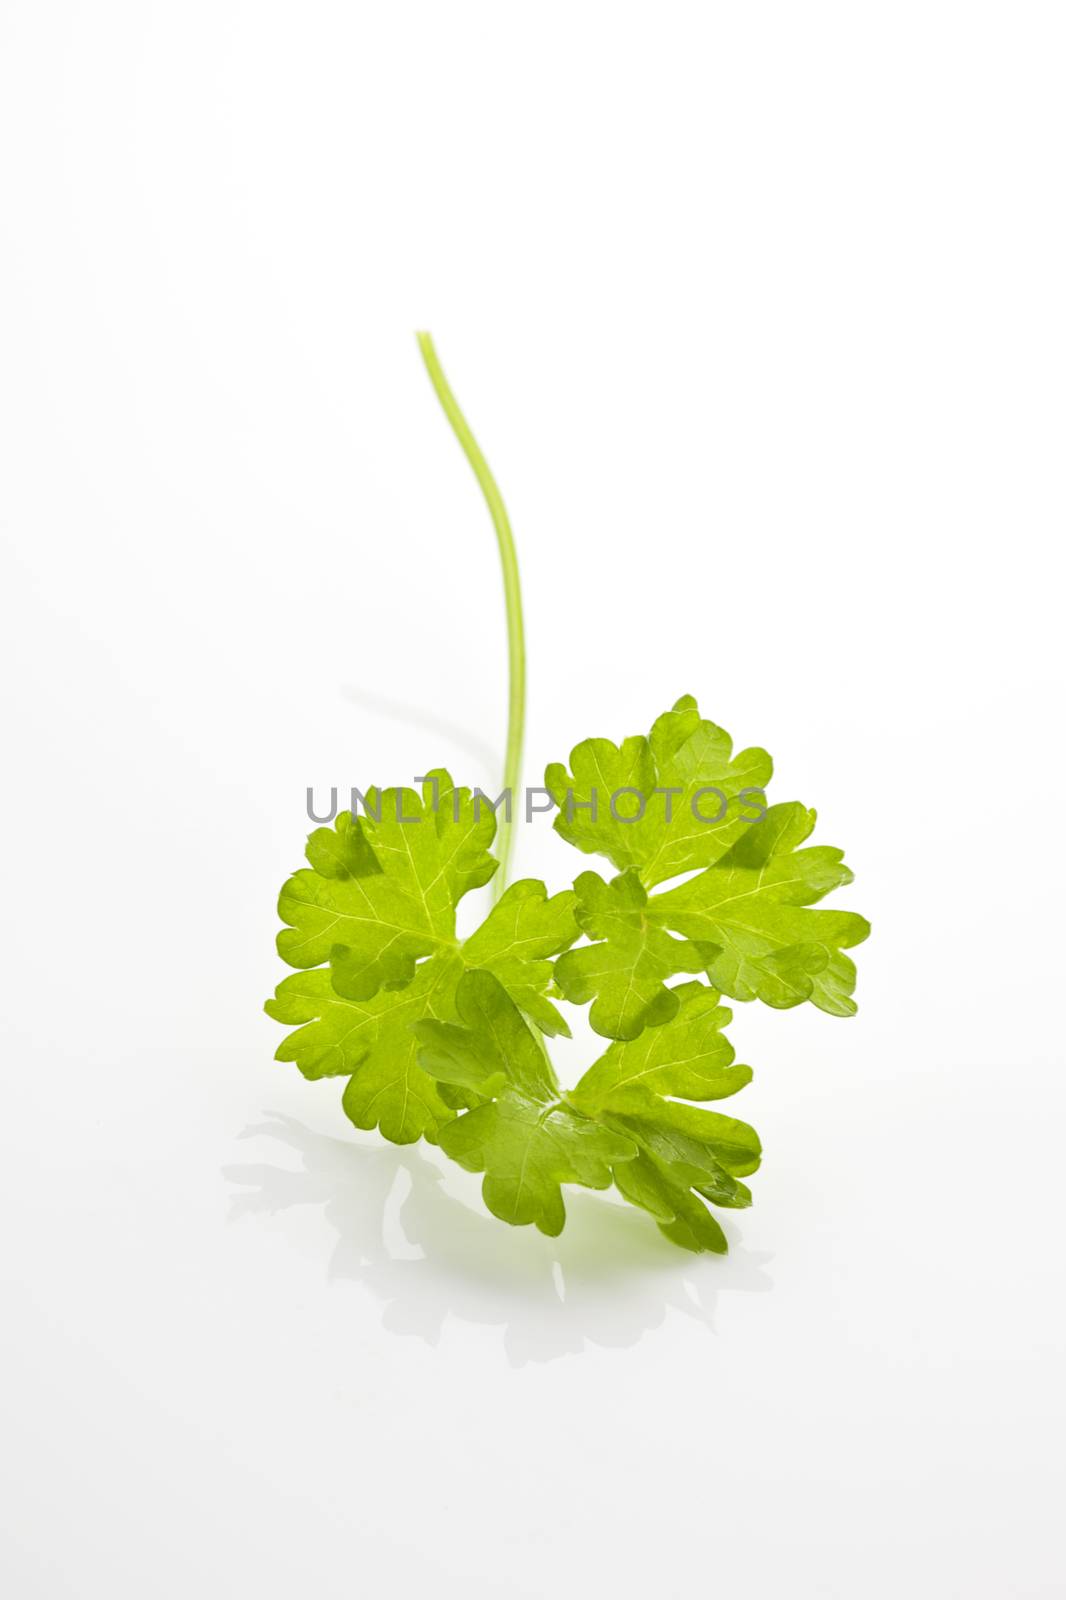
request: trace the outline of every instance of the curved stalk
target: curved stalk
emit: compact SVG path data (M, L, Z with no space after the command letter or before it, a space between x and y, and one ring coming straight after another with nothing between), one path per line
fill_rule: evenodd
M493 884L497 899L506 886L513 831L513 814L519 803L518 789L524 732L525 696L525 649L520 584L516 551L510 525L500 490L447 381L429 332L418 332L417 339L424 363L442 408L472 468L491 515L500 554L506 608L509 675L508 719L503 784L511 799L505 804L499 828L497 845L500 867Z

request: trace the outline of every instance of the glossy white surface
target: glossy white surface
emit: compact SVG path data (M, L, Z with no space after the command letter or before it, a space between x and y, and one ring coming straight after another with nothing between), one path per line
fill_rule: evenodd
M1061 905L1062 690L1063 18L1056 6L435 6L7 3L0 16L0 274L3 591L5 1102L1 1123L4 1591L24 1597L530 1596L743 1594L756 1600L1059 1596L1063 1372ZM493 1222L470 1177L348 1127L336 1082L312 1085L270 1059L281 1032L259 1009L276 979L274 896L303 848L305 786L405 780L441 759L472 784L496 781L505 705L499 582L487 519L418 364L412 327L427 325L506 492L519 542L530 634L529 782L585 735L635 733L680 693L777 761L776 795L819 805L819 838L846 846L858 880L840 901L871 916L855 1022L740 1007L731 1032L756 1081L732 1106L761 1129L767 1156L727 1260L688 1258L608 1197L575 1192L558 1242ZM561 884L583 863L543 826L521 830L516 868Z

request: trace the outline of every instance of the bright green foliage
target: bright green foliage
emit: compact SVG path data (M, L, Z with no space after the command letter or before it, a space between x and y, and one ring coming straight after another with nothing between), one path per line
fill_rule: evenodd
M379 1127L385 1137L398 1144L410 1143L424 1136L434 1141L439 1129L454 1114L434 1081L417 1064L417 1042L411 1025L425 1018L444 1018L454 1016L454 992L465 966L454 951L420 964L409 986L398 990L384 990L367 1000L350 999L337 992L327 966L293 975L278 986L275 999L267 1003L268 1013L280 1022L305 1024L283 1041L277 1052L278 1060L295 1061L306 1077L349 1076L343 1102L347 1114L359 1128Z
M839 850L823 846L799 850L814 827L815 813L795 803L766 807L758 787L769 779L771 764L766 752L748 749L732 759L729 735L701 718L693 698L685 697L655 722L650 736L629 738L618 748L605 739L588 740L571 752L571 775L559 764L548 767L545 781L561 808L554 827L579 848L600 853L625 870L609 884L591 872L577 879L578 922L593 943L570 952L557 966L557 983L566 997L579 1003L597 996L589 1018L595 1030L609 1037L633 1038L663 1003L663 980L675 974L704 971L716 987L733 998L789 1007L806 1000L835 1015L852 1015L855 967L843 951L866 938L870 925L856 913L808 909L828 892L852 881ZM628 798L633 816L644 805L641 821L619 822L606 801L623 782L640 792ZM699 874L662 893L642 896L642 890L699 869ZM656 790L681 790L670 797ZM596 810L578 810L577 801Z
M549 898L542 882L512 883L465 942L456 934L456 910L465 893L487 884L495 871L495 813L439 770L427 776L420 796L410 789L368 793L369 816L342 815L310 835L304 867L281 890L279 952L298 971L281 983L266 1010L294 1028L276 1052L310 1078L345 1077L344 1108L354 1123L402 1144L424 1136L468 1170L482 1173L485 1203L498 1218L556 1235L564 1225L563 1184L609 1187L652 1216L669 1239L690 1250L724 1251L726 1239L709 1206L747 1207L752 1195L742 1180L760 1165L760 1141L750 1125L696 1103L731 1097L751 1080L751 1068L735 1063L720 994L786 1008L806 1000L832 1015L852 1014L855 967L845 952L868 936L868 923L854 912L820 908L823 897L852 880L838 849L809 843L816 814L796 802L766 805L771 759L762 749L741 750L686 697L655 721L649 736L587 740L547 772L546 783L560 807L555 830L578 849L610 860L617 876L582 871L571 888ZM553 1001L590 1005L592 1029L612 1041L568 1094L559 1087L543 1037L570 1031Z
M603 737L586 740L571 752L569 774L560 762L548 766L544 781L560 810L554 826L561 836L584 852L605 856L621 871L634 866L647 888L718 859L757 816L773 767L768 753L756 747L732 755L732 740L720 727L700 717L695 699L687 695L656 720L649 736L627 737L619 748ZM700 815L713 820L723 803L717 794L700 795L701 790L719 789L727 801L721 821L699 820L692 811L694 798ZM612 809L611 797L626 788L639 792L618 797Z
M571 1106L634 1141L637 1157L614 1167L615 1184L627 1200L651 1212L667 1237L691 1250L726 1251L725 1235L704 1202L709 1200L726 1208L750 1205L750 1191L736 1179L757 1169L762 1151L758 1137L748 1124L680 1102L674 1095L689 1100L721 1099L737 1092L751 1080L751 1069L733 1064L733 1049L720 1030L732 1014L718 1004L718 994L699 983L688 983L673 992L676 1009L670 1020L647 1026L636 1040L612 1043L568 1097Z
M333 827L324 826L316 829L309 837L305 853L314 871L323 878L340 880L365 877L380 873L381 869L366 838L361 821L349 812L340 812ZM283 933L278 939L287 937Z
M508 888L480 927L472 934L463 947L463 956L467 966L484 968L494 973L516 1002L545 1035L569 1034L569 1027L544 994L553 977L551 957L568 948L581 933L575 920L576 894L569 889L547 899L544 884L536 880L520 880Z
M316 829L306 850L312 868L295 874L283 888L278 909L291 926L278 937L279 952L294 966L304 966L310 955L329 963L284 979L266 1010L279 1022L302 1025L279 1046L277 1059L295 1061L306 1077L350 1076L343 1107L358 1127L377 1127L397 1144L435 1138L465 1099L421 1071L412 1024L426 1019L456 1020L454 995L463 972L474 965L492 972L546 1033L569 1031L545 993L552 976L550 958L578 938L572 890L548 899L544 885L534 880L517 881L502 895L472 939L461 945L455 933L455 908L464 892L487 881L496 865L487 848L493 839L494 816L487 805L477 818L468 790L455 791L446 772L431 773L420 801L411 790L383 792L380 821L340 813L333 828ZM431 929L422 961L414 962L415 943L397 935L395 908L402 904L409 923ZM367 907L391 907L392 921L374 922ZM334 920L312 920L328 905ZM374 791L366 799L376 812ZM418 821L397 822L398 814Z
M439 1138L444 1151L466 1169L484 1173L483 1194L488 1209L502 1220L518 1225L532 1223L549 1236L561 1233L566 1218L560 1185L567 1182L602 1190L612 1183L612 1167L636 1156L634 1142L595 1119L578 1114L566 1104L545 1053L499 982L490 973L471 971L461 979L456 999L463 1026L424 1022L414 1028L423 1044L422 1063L445 1081L493 1096L444 1127Z
M489 973L471 971L460 980L456 998L462 1025L428 1020L415 1025L422 1069L439 1080L485 1098L440 1131L441 1148L467 1169L485 1173L482 1193L491 1212L512 1224L535 1223L544 1233L557 1234L566 1219L560 1185L567 1182L603 1189L613 1180L624 1197L652 1214L669 1238L691 1249L725 1250L725 1238L705 1202L736 1208L750 1203L750 1192L737 1178L756 1169L760 1156L759 1138L747 1124L668 1097L707 1100L730 1096L751 1080L750 1068L733 1065L733 1049L720 1031L730 1016L714 992L698 982L682 986L673 997L676 1009L671 1020L647 1027L636 1041L613 1043L569 1095L563 1095L543 1049L502 987Z
M734 1064L735 1050L721 1030L732 1019L732 1011L720 1005L716 991L696 982L681 985L671 992L672 1016L661 1024L647 1028L634 1040L614 1043L585 1073L571 1099L586 1105L606 1106L624 1112L635 1094L651 1093L698 1101L716 1100L735 1094L752 1080L750 1067Z
M807 909L835 888L851 883L853 874L842 862L842 851L826 846L798 849L813 830L817 813L793 802L771 807L763 820L753 824L712 867L652 900L648 912L655 922L719 949L707 968L711 979L727 994L742 1001L757 998L775 1007L789 1007L809 998L818 1008L840 1015L853 1014L854 964L842 951L863 941L870 931L867 920L853 912Z
M624 1039L636 1037L652 1014L662 1016L662 1007L672 1004L663 980L680 973L702 973L718 949L702 949L698 944L674 938L648 917L648 895L634 869L629 869L608 883L593 872L582 873L575 881L577 919L583 932L596 942L571 950L556 963L556 983L565 998L580 1005L594 999L589 1018L596 1031L609 1037Z
M344 947L345 990L352 998L369 998L386 984L406 984L413 976L415 961L455 943L455 908L464 893L489 881L498 864L489 849L496 829L492 809L478 804L467 789L454 790L450 777L442 771L430 774L420 799L412 789L370 790L366 802L374 814L351 820L335 830L342 843L331 856L322 829L313 834L307 855L312 867L296 872L282 889L278 914L290 926L278 936L278 952L291 966L307 968L327 961L336 947Z

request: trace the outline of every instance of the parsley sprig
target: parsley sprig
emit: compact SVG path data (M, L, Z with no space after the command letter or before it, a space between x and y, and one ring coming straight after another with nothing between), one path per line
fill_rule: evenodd
M647 735L588 739L546 770L545 785L559 807L553 827L575 849L609 862L613 876L587 870L553 896L539 880L506 881L513 825L440 769L427 774L421 790L368 790L362 816L346 812L308 837L306 862L281 888L278 952L293 969L265 1009L293 1028L276 1053L310 1078L345 1078L343 1107L354 1124L402 1145L425 1137L466 1169L482 1173L485 1204L500 1220L557 1235L565 1223L563 1184L609 1188L651 1214L667 1238L689 1250L725 1252L726 1238L710 1207L746 1207L762 1147L752 1126L704 1106L731 1096L752 1080L723 1031L733 1016L722 997L786 1008L807 1002L835 1016L854 1014L855 965L845 952L867 937L870 925L853 911L820 909L822 898L852 880L839 849L809 843L817 814L797 802L764 804L772 761L762 748L741 750L685 696L655 720ZM513 537L501 494L445 377L428 333L417 337L431 381L484 494L498 540L507 613L510 684L504 787L514 796L520 776L525 706L525 663L520 583ZM570 1031L558 1001L589 1008L591 1029L610 1042L571 1091L561 1090L545 1040ZM497 898L480 926L464 941L456 936L456 910L464 895L492 881ZM625 793L625 809L607 802Z

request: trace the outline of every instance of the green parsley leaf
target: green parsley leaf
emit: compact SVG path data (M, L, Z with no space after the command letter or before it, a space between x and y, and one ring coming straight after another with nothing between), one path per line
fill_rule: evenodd
M352 998L369 999L385 985L409 983L416 960L455 945L455 907L466 892L487 882L498 864L489 851L495 832L495 816L465 789L455 789L447 772L428 774L421 799L411 789L370 790L366 803L375 813L337 826L338 845L332 857L321 830L312 835L307 856L312 868L299 871L286 882L279 900L279 915L289 926L278 935L278 952L292 967L317 967L343 948L346 992Z
M665 980L676 974L704 971L716 987L733 998L789 1008L806 1000L835 1015L853 1015L854 964L843 952L868 937L869 923L853 912L810 910L817 900L853 878L838 849L822 846L799 850L813 829L816 813L796 803L764 807L760 788L770 778L770 759L763 750L745 750L734 758L728 734L700 717L694 699L685 696L655 722L650 735L627 739L618 747L603 739L588 740L571 752L571 773L557 763L547 769L546 784L562 809L553 826L582 850L599 852L624 871L608 884L595 873L583 873L575 883L578 921L592 942L571 951L556 965L556 983L566 998L581 1004L595 997L589 1020L606 1037L635 1038L644 1026L669 1014ZM645 892L670 878L697 873L658 895ZM638 820L620 821L625 787L629 814Z
M855 965L842 951L863 941L871 931L866 919L850 911L807 909L833 889L851 883L853 875L843 863L841 850L826 846L798 849L813 831L817 814L795 802L771 807L762 821L752 824L723 857L698 876L654 898L648 913L655 921L719 950L707 968L713 982L735 999L759 998L773 1007L788 1008L807 999L821 1009L840 1016L854 1014Z
M456 999L463 1027L423 1022L413 1029L423 1044L421 1065L450 1082L496 1093L494 1098L457 1117L440 1131L440 1147L467 1170L484 1173L483 1196L490 1212L513 1225L533 1224L548 1236L560 1233L566 1220L561 1185L570 1182L601 1190L611 1184L613 1167L636 1154L634 1143L625 1136L575 1112L566 1104L546 1055L501 984L490 972L470 971L459 982Z
M309 949L331 963L284 979L266 1009L278 1022L302 1024L279 1047L276 1059L295 1062L306 1077L350 1076L342 1104L352 1121L361 1128L377 1127L394 1143L409 1143L422 1136L432 1141L457 1108L477 1100L453 1083L439 1083L419 1067L413 1023L425 1020L458 1021L453 997L463 972L473 965L492 972L544 1033L567 1033L568 1026L545 995L552 978L551 957L571 944L580 932L574 917L575 894L569 890L549 898L542 882L524 879L509 886L471 939L461 945L455 935L455 907L463 893L491 877L492 858L484 859L485 840L492 841L493 814L475 820L467 791L455 791L446 772L432 773L419 803L412 791L385 791L380 823L342 813L332 828L320 828L310 836L307 853L313 869L296 875L304 886L300 906L329 904L340 918L329 934L318 928ZM342 896L380 891L382 900L399 894L429 910L425 919L437 930L432 953L415 965L410 944L403 961L392 966L391 953L374 942L379 923L359 924L359 945L344 944L352 902ZM420 819L398 825L389 797L400 794L401 815ZM367 994L370 965L389 979ZM399 828L410 832L410 845L404 844ZM373 791L367 801L377 810Z
M646 1028L635 1040L614 1043L586 1072L570 1099L586 1108L625 1110L635 1103L631 1097L638 1092L703 1101L730 1097L751 1082L751 1068L734 1063L735 1049L721 1030L730 1022L733 1012L720 1004L717 992L695 981L679 986L671 992L674 1015L667 1023Z
M348 1116L359 1128L379 1127L384 1136L396 1144L411 1143L423 1136L432 1141L454 1112L436 1084L417 1064L417 1040L410 1025L423 1019L454 1016L454 991L465 968L457 953L449 953L420 964L410 984L399 990L383 990L369 999L352 999L337 992L327 966L296 974L282 981L265 1010L278 1022L304 1024L282 1042L275 1058L295 1062L306 1077L349 1076L342 1103Z
M678 1095L697 1100L719 1099L735 1093L751 1081L751 1068L733 1064L733 1049L721 1031L732 1013L719 1005L716 991L692 982L673 991L678 1007L672 1019L647 1027L637 1039L612 1044L567 1097L571 1105L634 1142L638 1155L613 1168L615 1184L626 1199L650 1212L666 1236L689 1250L726 1251L725 1235L704 1202L735 1208L750 1205L750 1191L737 1179L757 1169L762 1151L756 1132L746 1123L665 1097Z
M733 1050L721 1030L732 1014L719 1004L716 992L699 983L683 984L673 996L676 1012L670 1021L647 1027L637 1040L613 1043L570 1094L563 1094L543 1049L509 997L492 974L470 970L459 982L455 1001L462 1023L427 1020L415 1023L421 1068L440 1081L487 1098L440 1129L440 1147L467 1169L484 1173L483 1193L488 1208L503 1220L520 1225L532 1222L545 1233L558 1234L566 1218L561 1188L567 1182L603 1189L613 1180L623 1197L651 1213L666 1235L690 1250L725 1250L725 1237L705 1202L734 1207L750 1204L750 1191L737 1178L758 1166L761 1145L749 1125L668 1097L676 1094L702 1100L728 1097L750 1081L750 1068L733 1064Z
M537 880L519 880L506 890L480 927L465 941L462 952L465 965L490 970L535 1025L546 1035L570 1034L569 1026L544 994L553 980L552 958L579 938L581 930L575 918L577 895L570 889L548 898L544 884Z
M381 869L366 838L361 821L350 812L340 812L333 826L318 827L308 838L305 854L314 871L324 878L343 880L353 877L364 877L380 873Z
M615 1038L632 1038L639 1035L652 1008L672 1005L664 981L678 973L703 973L716 950L704 951L695 943L676 939L648 918L648 895L633 868L607 883L594 872L582 873L575 881L577 919L581 928L594 942L569 952L556 961L555 982L565 999L580 1005L595 997L589 1018L596 1032Z
M767 751L752 747L732 757L732 741L725 731L700 716L694 697L684 696L654 723L650 735L626 738L620 747L601 737L586 740L571 752L569 773L560 762L548 765L544 782L560 810L553 826L562 837L582 851L607 857L620 871L635 867L647 888L718 859L757 817L773 767Z

